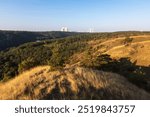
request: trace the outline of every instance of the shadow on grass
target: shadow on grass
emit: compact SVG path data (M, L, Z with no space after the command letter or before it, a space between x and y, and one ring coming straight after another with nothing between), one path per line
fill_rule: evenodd
M84 85L79 87L78 92L73 92L71 89L71 85L68 81L66 81L70 84L64 85L64 87L67 91L64 93L61 92L58 83L56 83L56 87L54 88L50 94L44 95L46 96L41 99L44 100L146 100L150 99L150 97L147 93L141 92L139 93L141 94L136 94L136 92L132 91L130 93L125 91L125 90L118 89L116 92L115 87L113 91L113 87L106 87L96 88L92 86L89 86L87 89Z
M101 55L96 58L93 60L89 62L90 61L83 63L84 68L85 67L87 67L99 70L110 72L116 73L121 75L127 78L128 80L129 81L139 87L144 89L149 92L150 92L150 67L140 66L136 65L136 61L133 63L131 62L129 58L112 59L110 56L111 55L104 54L106 55Z

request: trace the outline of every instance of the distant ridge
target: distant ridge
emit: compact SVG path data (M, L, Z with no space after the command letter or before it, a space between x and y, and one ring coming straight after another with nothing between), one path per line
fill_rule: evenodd
M69 32L53 31L40 31L42 32L38 31L37 32L35 31L6 31L0 30L0 50L4 50L11 47L15 47L25 43L32 42L34 42L38 40L53 39L57 38L61 38L69 36L72 36L78 34L75 32Z

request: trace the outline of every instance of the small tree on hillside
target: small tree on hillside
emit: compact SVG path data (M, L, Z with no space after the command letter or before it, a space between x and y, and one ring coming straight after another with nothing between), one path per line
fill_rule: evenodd
M124 41L124 45L127 46L130 44L132 44L130 43L134 40L132 39L134 38L126 37Z

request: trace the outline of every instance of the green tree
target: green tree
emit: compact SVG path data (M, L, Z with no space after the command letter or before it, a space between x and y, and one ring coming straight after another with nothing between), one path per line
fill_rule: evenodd
M18 71L19 73L24 72L24 71L29 69L35 66L35 63L33 59L31 58L27 58L27 59L21 62L18 67Z

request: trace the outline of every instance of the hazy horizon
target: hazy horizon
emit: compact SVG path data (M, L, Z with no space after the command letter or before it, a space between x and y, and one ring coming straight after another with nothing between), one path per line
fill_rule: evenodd
M0 30L6 30L29 31L60 31L61 27L65 26L69 28L69 31L83 32L87 32L91 28L93 28L95 32L105 32L128 31L150 31L150 21L149 23L150 16L149 11L150 13L150 1L148 0L92 0L44 0L46 1L38 0L0 0L0 14L1 18L0 23Z

